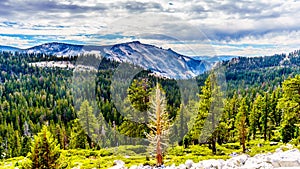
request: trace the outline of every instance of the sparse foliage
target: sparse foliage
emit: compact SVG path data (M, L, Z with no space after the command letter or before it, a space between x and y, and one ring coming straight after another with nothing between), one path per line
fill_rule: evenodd
M150 103L152 104L150 109L148 112L148 114L150 121L147 126L151 129L150 133L146 133L146 137L149 139L150 143L150 151L156 150L155 151L156 155L157 163L159 166L163 164L163 149L167 147L169 139L170 120L168 112L166 110L166 98L159 84L157 83L156 87L152 94L150 98Z

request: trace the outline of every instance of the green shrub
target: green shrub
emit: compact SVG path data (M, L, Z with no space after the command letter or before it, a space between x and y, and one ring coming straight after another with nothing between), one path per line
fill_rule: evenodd
M20 163L18 163L19 168L22 169L27 169L31 168L32 161L29 159L25 157Z
M99 154L101 157L108 156L114 155L113 154L110 150L106 149L100 149Z
M212 155L212 150L208 148L209 147L202 145L204 146L194 145L192 146L190 146L191 152L194 156L195 155L199 156L199 155L203 156Z
M240 149L240 143L226 143L228 144L223 144L222 146L228 149L231 149L236 150Z
M125 149L131 151L135 152L137 154L146 153L147 151L147 147L143 145L139 145L133 146L134 145L130 145L128 146L124 146Z
M168 148L167 153L169 155L179 156L183 156L185 153L184 152L184 148L181 146L175 146L177 147L172 147Z

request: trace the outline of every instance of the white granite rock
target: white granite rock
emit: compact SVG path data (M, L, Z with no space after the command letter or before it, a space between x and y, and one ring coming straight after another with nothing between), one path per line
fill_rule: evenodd
M191 160L186 160L185 164L180 164L179 166L175 166L175 164L168 166L157 167L145 166L139 165L141 166L131 166L130 169L271 169L275 168L279 169L287 168L291 169L298 168L300 169L300 151L297 149L292 149L292 145L287 145L287 147L291 148L287 151L282 152L282 148L276 150L274 153L258 154L252 157L248 155L244 154L233 157L225 161L223 160L217 160L213 159L201 161L196 163ZM114 161L115 166L110 169L126 169L124 161L119 160Z
M194 163L193 160L186 160L185 164L186 168L190 169Z
M225 165L225 161L223 160L219 160L212 159L208 160L205 160L198 163L198 168L209 169L220 169Z
M176 168L179 169L187 169L186 165L185 164L181 164Z
M134 165L129 168L130 169L138 169L140 168L136 165Z
M232 167L233 168L243 166L246 161L249 157L249 155L243 154L235 157L231 157L233 158L229 159L226 161L224 166L228 167Z
M124 162L121 160L114 160L114 163L115 165L109 169L127 169L127 167L126 167Z

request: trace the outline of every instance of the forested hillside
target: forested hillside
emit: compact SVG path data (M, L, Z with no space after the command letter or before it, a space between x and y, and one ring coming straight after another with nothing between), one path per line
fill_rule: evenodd
M75 88L80 91L73 91L71 84L77 83L72 79L73 69L69 68L47 67L38 67L30 65L30 63L44 61L51 61L76 63L77 57L58 58L54 56L0 52L0 59L0 98L0 158L7 158L27 155L31 150L32 139L46 125L58 142L60 149L100 149L129 144L147 144L147 142L141 142L118 135L116 139L115 131L125 136L146 138L145 132L147 133L152 129L144 123L133 122L127 117L122 116L112 101L111 90L110 86L113 74L119 63L103 59L98 68L96 81L91 88L96 91L96 100L89 102L87 98L74 97L73 93L85 93L79 88ZM212 75L208 72L197 77L196 80L198 84L200 101L192 105L182 105L180 92L175 80L150 75L150 71L146 70L136 75L128 91L128 98L124 98L124 104L131 104L137 111L146 112L150 107L149 98L157 82L161 84L162 88L166 95L166 109L169 114L170 123L175 117L180 117L179 124L171 125L172 130L177 131L169 138L183 138L179 140L173 139L170 144L189 146L195 144L208 144L214 154L217 153L215 145L221 144L240 142L243 147L243 151L246 151L246 142L260 138L271 141L299 143L300 135L299 125L300 91L300 66L300 51L296 51L287 55L283 54L265 57L247 58L240 57L229 61L224 61L221 65L225 67L225 72L227 83L226 99L220 101L224 104L220 120L213 133L204 141L199 139L206 117L213 113L203 107L210 106L208 99L212 97L214 81ZM93 123L93 117L97 124L97 130L93 130L95 137L87 132L91 131L80 125L78 116L92 117L86 120ZM190 119L181 114L183 107L187 107L187 111L196 117L195 123L191 125L187 123ZM95 55L82 56L93 65L99 60ZM83 76L90 70L80 72ZM97 105L98 109L92 108ZM148 121L144 115L146 123Z

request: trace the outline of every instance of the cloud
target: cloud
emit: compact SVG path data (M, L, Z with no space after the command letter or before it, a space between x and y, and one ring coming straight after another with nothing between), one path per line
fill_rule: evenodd
M280 0L271 2L266 0L258 1L249 1L245 0L237 1L232 1L228 0L222 1L212 0L206 1L190 0L192 1L179 0L175 1L159 0L140 0L136 1L114 0L107 1L97 0L2 0L0 3L0 29L1 35L0 44L7 44L6 40L15 41L17 46L25 47L42 43L46 41L52 41L71 42L83 44L110 44L133 40L139 40L168 47L173 47L184 54L196 54L201 55L227 52L231 54L237 53L247 55L270 52L277 52L280 47L284 50L289 50L294 49L299 40L300 22L298 18L300 15L300 1L284 1ZM207 45L211 45L214 50L206 50ZM189 52L189 48L197 52ZM263 45L266 49L262 50ZM10 45L14 42L8 42ZM183 42L189 46L183 45Z
M125 9L129 11L131 13L140 13L148 11L161 11L163 10L163 6L162 8L161 4L153 2L146 2L148 3L142 2L133 1L129 1L127 2L121 2L115 3L111 6L114 6L116 8Z

